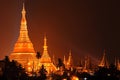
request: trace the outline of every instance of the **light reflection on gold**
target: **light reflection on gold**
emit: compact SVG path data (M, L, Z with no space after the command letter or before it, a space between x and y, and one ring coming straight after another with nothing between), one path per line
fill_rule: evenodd
M25 8L23 3L22 16L21 23L19 36L17 42L15 44L13 51L10 55L10 60L15 60L19 62L22 66L23 67L27 70L30 71L32 71L33 67L34 69L35 71L36 69L35 65L36 66L37 65L36 62L37 58L36 60L36 55L35 51L33 47L33 45L28 35L27 25L26 16L25 18L26 13ZM33 63L34 60L34 65Z
M79 78L75 76L74 77L73 75L71 80L79 80Z

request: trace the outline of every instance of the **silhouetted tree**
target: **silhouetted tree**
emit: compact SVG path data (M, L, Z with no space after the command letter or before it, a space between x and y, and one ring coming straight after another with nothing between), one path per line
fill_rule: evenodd
M60 57L59 59L58 57L58 62L57 67L65 67L63 62Z
M6 65L10 63L9 57L7 56L5 56L4 61Z
M9 59L10 58L6 56L4 60L5 62L5 66L3 70L3 78L2 76L3 79L1 80L27 80L27 74L25 73L25 69L23 69L21 65L18 63L17 62L17 61L12 60L10 63Z
M68 72L66 71L64 71L62 76L63 80L65 77L66 79L70 76L68 76Z
M116 69L118 68L113 64L110 64L109 69L109 74L112 79L117 80L119 78L120 79L119 75L120 77L120 71Z
M41 53L39 52L36 53L36 58L39 59L41 58Z
M95 73L94 76L95 80L112 80L110 79L115 80L120 80L120 76L119 78L120 73L117 69L115 65L112 64L108 67L110 68L100 67L99 68Z
M36 58L38 59L37 63L38 65L37 66L37 70L39 70L39 65L38 67L39 63L39 59L41 58L41 53L39 52L36 53ZM33 74L38 74L35 72L33 72Z
M44 69L44 65L42 65L40 71L39 72L40 76L40 80L46 80L47 76L46 77L47 72L45 68Z
M52 80L62 80L63 78L61 75L57 74L53 74L52 76Z
M101 80L105 80L107 76L108 72L108 69L104 67L99 67L99 69L95 72L94 76L95 74L95 79Z

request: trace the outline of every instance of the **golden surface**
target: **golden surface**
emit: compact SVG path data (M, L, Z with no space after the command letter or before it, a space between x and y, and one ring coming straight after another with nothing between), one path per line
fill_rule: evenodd
M21 23L19 35L17 42L15 43L13 51L10 55L10 60L16 60L17 61L24 67L29 71L34 70L32 69L36 67L34 67L36 64L36 56L35 51L33 47L33 45L29 38L28 34L27 25L26 17L25 16L26 12L24 6L23 4L22 15ZM26 64L29 63L29 65Z

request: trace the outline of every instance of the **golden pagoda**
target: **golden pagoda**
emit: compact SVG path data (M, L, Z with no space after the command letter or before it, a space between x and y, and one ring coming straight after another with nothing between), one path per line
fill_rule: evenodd
M44 40L43 53L40 59L40 66L44 65L44 66L48 73L53 72L57 70L55 65L53 63L48 53L47 47L48 49L47 43L47 39L45 35Z
M35 65L36 61L36 56L35 51L33 47L33 45L28 35L27 25L26 16L25 18L26 12L25 7L23 3L22 15L20 29L19 36L17 42L15 43L13 52L10 54L10 60L15 60L19 62L22 66L26 68L27 65L28 66L30 67L27 67L28 71L32 71Z

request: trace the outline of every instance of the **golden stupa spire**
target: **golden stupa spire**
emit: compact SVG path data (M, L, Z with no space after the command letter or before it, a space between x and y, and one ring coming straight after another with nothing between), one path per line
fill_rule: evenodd
M26 14L25 5L23 2L22 14L22 17L25 17Z
M72 58L71 51L70 49L68 58L67 63L67 67L71 67L72 65Z
M26 15L25 4L23 2L23 7L21 13L22 15L21 18L22 16L21 21L20 30L20 34L18 40L18 42L30 42L31 44L31 42L28 35L27 24Z
M26 67L27 66L23 66L27 64L26 63L28 60L31 64L33 62L31 61L36 61L36 56L34 48L32 43L29 37L27 28L27 24L26 15L25 17L26 13L25 6L23 2L23 7L21 13L22 14L21 17L21 21L19 35L18 39L14 46L14 48L11 54L10 53L10 58L11 60L15 60L22 64L22 66ZM32 68L32 65L31 66Z
M47 47L48 49L47 43L47 39L45 34L44 39L44 43L43 50L44 48L43 53L43 54L47 56L48 57L49 56L48 53Z
M103 55L101 62L100 60L100 62L99 66L102 67L106 66L105 65L105 49Z
M70 65L72 60L71 57L72 59L71 53L71 49L69 52L68 62Z
M23 7L21 12L22 14L21 23L20 27L20 31L18 39L14 47L14 51L12 52L17 53L29 53L27 52L31 53L35 53L32 42L30 40L29 36L28 36L27 23L25 15L26 15L25 6L23 2Z
M65 66L66 64L66 59L64 54L64 57L63 62Z
M21 11L22 15L21 24L21 30L26 30L27 29L27 25L26 16L25 4L23 3L22 13Z
M43 48L45 52L49 52L47 50L48 45L47 47L47 39L45 34L44 39L44 44Z
M41 67L43 64L46 69L48 73L52 71L56 71L56 68L51 59L48 53L47 47L48 49L47 42L47 38L45 34L44 39L44 44L43 49L43 53L40 59Z
M41 62L51 62L51 59L48 53L48 49L46 48L48 48L47 43L47 38L45 34L44 39L43 53L41 58Z

